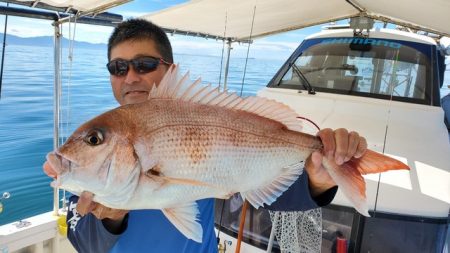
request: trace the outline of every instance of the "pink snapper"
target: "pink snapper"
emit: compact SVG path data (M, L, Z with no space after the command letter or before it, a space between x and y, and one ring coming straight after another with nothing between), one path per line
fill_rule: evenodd
M80 126L59 149L48 154L44 169L57 178L53 185L77 194L86 191L93 192L95 201L111 208L124 209L160 209L179 231L189 238L198 242L202 242L202 227L196 220L198 210L195 200L207 198L227 198L238 192L256 208L273 203L302 173L305 161L313 151L321 150L323 146L319 138L302 132L301 124L295 112L287 106L278 102L258 97L241 98L234 93L221 92L216 88L201 85L199 80L190 84L188 74L178 79L178 66L172 65L158 87L153 87L146 102L121 106L96 117ZM339 187L359 212L368 217L368 210L365 194L365 181L361 175L395 169L410 169L406 165L392 158L368 150L361 159L352 159L340 166L332 160L324 159L323 164Z

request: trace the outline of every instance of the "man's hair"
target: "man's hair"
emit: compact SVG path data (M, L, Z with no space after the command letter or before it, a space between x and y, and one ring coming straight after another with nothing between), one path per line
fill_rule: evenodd
M164 60L172 63L173 59L172 48L169 40L165 32L158 26L148 21L141 19L130 19L119 24L114 30L108 41L108 61L110 60L112 48L125 41L131 40L134 41L147 40L151 40L156 44L156 49L161 55Z

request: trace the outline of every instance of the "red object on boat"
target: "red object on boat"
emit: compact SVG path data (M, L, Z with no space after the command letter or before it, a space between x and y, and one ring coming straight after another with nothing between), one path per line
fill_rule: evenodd
M345 238L337 237L336 240L336 253L347 253L347 240Z

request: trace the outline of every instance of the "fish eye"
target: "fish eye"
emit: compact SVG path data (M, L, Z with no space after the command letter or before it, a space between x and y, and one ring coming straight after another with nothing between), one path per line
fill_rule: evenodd
M103 135L101 131L97 130L92 130L92 131L88 133L84 140L86 143L92 146L94 146L102 144L104 139L103 140Z

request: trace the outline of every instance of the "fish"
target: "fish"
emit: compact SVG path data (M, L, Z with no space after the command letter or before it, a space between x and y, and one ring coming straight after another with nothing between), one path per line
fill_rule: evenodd
M152 87L147 101L136 104L123 105L102 114L81 125L58 149L47 154L44 170L55 178L51 185L78 194L87 191L93 193L95 201L111 208L131 210L136 209L159 209L176 228L188 238L198 242L202 242L202 228L197 219L199 213L196 200L208 198L227 199L237 192L255 208L271 204L298 179L303 172L305 162L314 151L323 151L323 144L317 136L302 132L303 126L296 112L285 104L265 98L254 96L244 98L210 85L203 85L200 78L192 83L188 71L183 77L179 73L179 67L173 64L159 84ZM363 174L410 168L397 160L368 149L361 158L353 158L340 166L324 155L323 165L344 194L361 214L369 216L365 193L365 183Z

